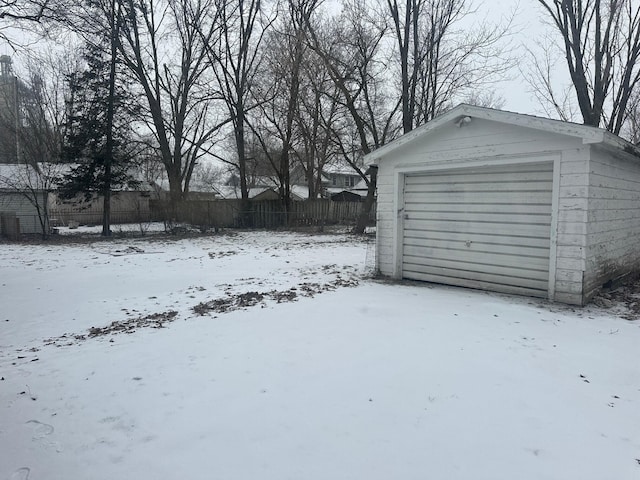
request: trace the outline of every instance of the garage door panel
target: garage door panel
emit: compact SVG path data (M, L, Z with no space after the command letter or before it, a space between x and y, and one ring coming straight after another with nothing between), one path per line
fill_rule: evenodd
M440 241L451 242L471 242L471 244L488 244L493 245L501 250L509 246L514 246L517 250L520 246L527 247L542 248L549 251L549 238L536 238L520 236L514 236L506 234L497 236L492 232L488 234L447 232L441 231L423 231L411 232L405 231L405 244L410 245L416 244L420 245L423 242L436 242Z
M492 165L468 167L464 168L452 169L444 171L436 171L432 172L432 176L443 175L449 175L454 176L465 175L471 173L483 174L506 173L516 173L520 174L526 172L536 172L540 171L549 172L549 168L547 168L548 162L530 162L526 163L518 163L506 164L498 166Z
M406 243L404 249L405 255L439 257L440 255L449 256L457 256L464 255L476 258L478 254L492 254L510 257L516 256L523 259L530 258L539 259L539 264L545 267L548 263L549 253L549 248L522 247L475 243L441 241L437 240L429 240L426 245L420 245L416 243Z
M548 180L543 181L529 182L480 182L458 183L459 182L426 183L422 184L416 183L406 185L406 192L412 193L423 192L435 193L452 192L462 192L466 191L481 192L495 191L496 187L498 186L505 191L539 191L548 189Z
M408 219L410 220L405 220L405 230L408 234L420 236L418 232L428 232L433 231L459 233L482 234L493 234L499 237L502 232L514 236L524 236L536 238L549 238L545 233L543 228L538 225L522 224L512 224L508 226L508 230L503 224L497 223L480 223L458 222L437 221L431 222L429 226L425 225L426 221Z
M497 204L475 203L452 203L440 202L438 203L422 204L416 210L414 203L405 206L405 210L408 214L430 212L440 213L444 212L459 213L457 212L470 213L475 212L482 213L487 212L488 209L497 214L505 213L510 214L518 213L529 214L539 214L548 216L550 204L529 204L525 203L519 204Z
M466 259L438 258L406 255L407 260L413 267L415 271L424 271L425 268L434 267L445 269L450 269L452 272L457 271L473 272L478 278L482 275L487 274L520 278L524 280L539 280L545 282L548 280L547 269L543 266L533 264L528 265L524 262L520 265L516 266L512 265L503 265L496 263L487 263L473 262ZM422 268L415 268L418 266Z
M546 288L547 282L543 279L532 279L506 275L501 273L479 272L467 270L458 270L447 267L429 266L427 265L418 270L417 269L412 272L412 279L422 279L426 281L443 283L455 285L461 280L470 280L489 283L493 286L498 285L505 285L516 286L533 290L540 290L541 294ZM438 280L428 278L429 275L438 276ZM421 276L421 278L416 277Z
M418 193L422 192L433 193L445 193L452 192L456 193L467 192L473 192L478 193L495 191L498 185L502 191L509 192L516 192L527 191L531 192L542 191L548 191L548 182L533 183L527 182L526 189L522 188L526 185L515 183L505 183L501 184L497 183L461 184L456 183L454 184L430 184L420 185L418 184L407 186L405 192L410 193Z
M418 272L413 272L411 278L415 280L459 286L484 290L497 291L504 293L523 295L537 297L545 297L546 293L540 288L532 288L519 286L514 284L496 283L488 282L485 278L482 281L465 278L456 278L454 283L449 276L440 276L433 273L429 274L425 274Z
M407 219L414 220L429 220L438 221L492 223L505 224L527 224L550 225L550 218L548 214L512 213L504 213L456 212L432 212L434 211L420 212L406 212Z
M441 193L429 192L412 193L405 190L405 208L411 208L412 205L418 206L424 203L429 203L436 202L444 205L453 203L474 204L477 202L483 204L497 204L510 205L514 203L520 204L525 203L550 205L551 189L548 188L542 191L495 191L495 189L481 194L475 191L453 192L443 192Z
M405 176L404 196L403 245L402 265L403 277L466 286L471 282L477 287L500 291L525 290L530 294L545 296L548 288L553 170L552 162L547 163L453 170L443 172Z
M407 188L416 185L439 185L437 184L451 185L458 184L473 185L485 183L506 185L510 184L535 183L546 183L552 179L552 172L546 171L538 171L530 172L524 171L500 172L496 171L490 172L486 172L482 170L477 170L464 173L453 173L450 171L446 173L435 173L431 174L429 180L419 176L415 176L407 180ZM513 175L517 173L517 178Z

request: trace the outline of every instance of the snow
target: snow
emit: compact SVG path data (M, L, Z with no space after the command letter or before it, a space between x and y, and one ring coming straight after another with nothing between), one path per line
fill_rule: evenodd
M373 254L371 241L346 235L310 235L270 232L242 232L183 239L152 238L37 245L4 244L0 250L0 479L80 479L412 479L634 479L640 476L640 371L638 356L640 325L595 308L576 309L529 299L426 284L377 281L365 279ZM168 311L178 312L160 328L136 328L134 332L89 336L89 329ZM193 313L193 307L220 299L243 299L247 291L266 294L256 305Z
M144 234L159 233L165 233L166 227L164 223L160 222L144 222L140 223L111 225L110 230L114 235L130 234L140 235L142 231ZM56 234L66 236L97 236L101 234L102 229L102 225L80 225L74 229L67 226L62 226L56 227Z

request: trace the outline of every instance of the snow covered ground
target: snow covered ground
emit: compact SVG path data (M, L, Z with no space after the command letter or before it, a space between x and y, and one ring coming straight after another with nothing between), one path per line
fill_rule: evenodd
M346 235L311 235L265 232L246 232L185 239L154 238L39 245L0 244L0 480L81 479L305 479L640 479L640 323L623 320L596 308L574 309L535 300L425 284L395 284L362 278L373 259L371 243Z

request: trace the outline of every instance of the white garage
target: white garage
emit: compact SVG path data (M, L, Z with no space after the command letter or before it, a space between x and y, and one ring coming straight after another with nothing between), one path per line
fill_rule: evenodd
M617 280L636 270L640 262L640 159L634 146L603 130L569 123L466 105L461 105L369 155L368 160L378 165L377 266L381 273L388 276L541 297L573 304L585 304L605 283Z

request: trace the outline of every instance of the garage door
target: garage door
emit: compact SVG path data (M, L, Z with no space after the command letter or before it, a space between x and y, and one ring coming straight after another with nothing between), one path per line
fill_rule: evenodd
M404 278L536 296L547 296L548 290L553 163L546 163L462 169L405 176L402 269Z

